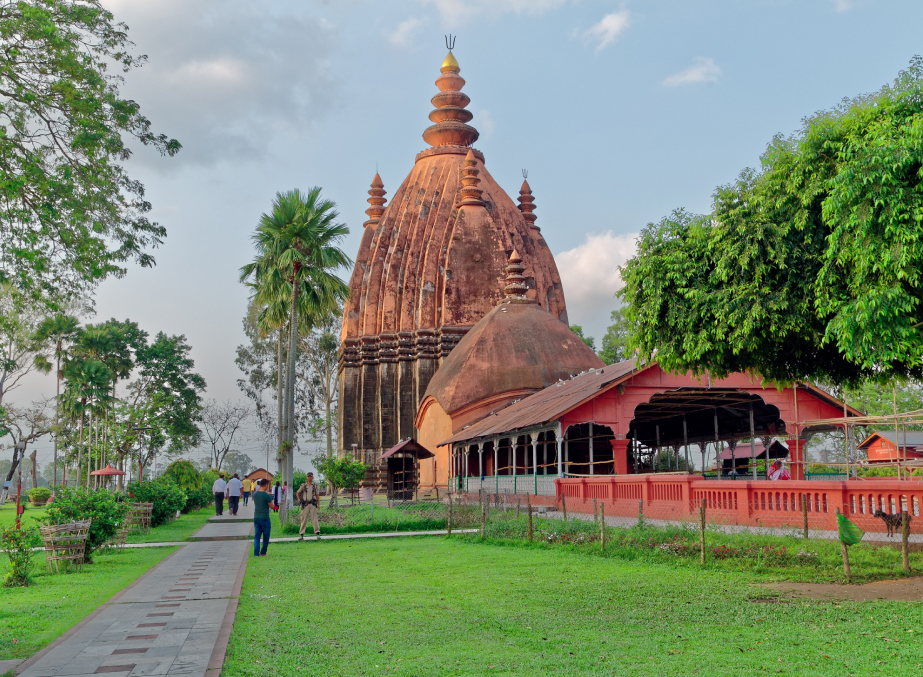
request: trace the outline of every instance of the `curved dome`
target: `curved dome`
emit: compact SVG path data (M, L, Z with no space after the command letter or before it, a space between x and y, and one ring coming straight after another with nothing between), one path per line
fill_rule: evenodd
M444 361L429 383L424 398L433 397L450 416L469 406L488 400L501 401L505 393L512 399L539 390L584 371L605 366L601 359L562 322L534 302L507 299L494 308L467 333Z

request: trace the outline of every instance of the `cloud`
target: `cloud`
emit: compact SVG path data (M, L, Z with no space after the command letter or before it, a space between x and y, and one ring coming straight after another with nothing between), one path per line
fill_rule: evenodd
M840 13L848 11L855 7L855 2L852 0L832 0L836 11Z
M447 24L462 24L476 16L485 14L497 16L509 13L538 15L557 8L569 2L569 0L419 0L425 4L436 7Z
M424 23L422 19L412 18L399 23L395 30L388 35L387 39L392 46L405 49L410 47L416 34Z
M628 10L624 9L606 15L597 23L585 32L584 36L587 40L596 42L595 52L598 53L614 42L621 33L630 25L631 17Z
M493 134L497 126L488 109L479 109L475 114L472 123L478 130L480 140L488 140Z
M674 87L688 84L709 83L714 83L722 73L722 71L712 58L708 58L698 57L693 65L668 77L662 81L662 85L668 87Z
M150 55L145 66L127 74L122 93L139 102L143 114L151 120L154 131L177 138L185 147L171 162L160 162L155 153L137 153L133 162L150 163L159 170L171 172L190 164L204 165L261 158L279 130L303 134L337 102L338 83L329 62L340 44L335 27L295 5L295 10L268 12L242 0L104 0L104 5L113 11L117 20L127 22L136 53Z
M583 325L589 331L599 334L605 330L611 310L621 305L614 295L624 284L617 269L636 253L637 234L617 235L609 231L599 234L588 234L583 243L572 249L558 253L555 257L561 278L567 305L570 323Z

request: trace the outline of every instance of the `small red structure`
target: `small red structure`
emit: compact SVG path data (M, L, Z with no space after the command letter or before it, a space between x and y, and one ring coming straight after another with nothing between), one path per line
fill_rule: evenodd
M858 448L866 450L869 464L884 463L892 463L898 461L923 460L923 432L908 431L901 431L899 435L894 430L875 432L858 445Z
M115 468L109 463L105 468L90 473L91 476L123 476L127 474L126 472L119 470Z
M242 480L247 480L256 481L262 479L266 479L270 481L270 482L274 479L274 475L270 472L262 468L258 468L245 476Z

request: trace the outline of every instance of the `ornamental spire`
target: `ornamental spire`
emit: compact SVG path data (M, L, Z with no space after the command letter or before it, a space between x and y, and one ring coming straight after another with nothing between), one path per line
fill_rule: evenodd
M440 91L430 100L436 109L429 114L429 119L435 123L424 131L423 139L432 146L456 146L469 147L478 139L479 133L475 128L465 124L473 118L473 114L465 109L470 102L470 98L461 91L466 81L459 75L460 67L452 52L454 40L447 37L448 53L440 68L442 74L435 82Z
M457 206L479 206L483 207L487 205L481 198L483 191L476 186L482 181L478 178L477 160L472 150L469 149L465 158L461 179L462 187L460 193L460 200Z
M540 233L540 229L534 224L538 217L533 213L536 207L534 203L534 198L530 186L526 180L527 172L523 170L524 181L521 187L518 200L520 204L518 206L523 215L523 219L527 222L530 228Z
M378 173L376 172L368 192L370 196L367 200L371 206L364 212L370 217L363 225L364 227L377 226L381 217L385 210L384 206L386 202L384 196L386 192L383 188L383 183Z
M508 264L506 267L507 274L506 279L506 283L503 289L505 297L504 301L523 301L527 300L526 293L528 289L523 272L525 268L521 263L522 259L515 249L509 258Z

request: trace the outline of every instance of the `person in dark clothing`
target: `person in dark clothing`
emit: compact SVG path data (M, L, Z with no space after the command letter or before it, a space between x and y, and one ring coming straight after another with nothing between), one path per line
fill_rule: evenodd
M270 508L275 508L273 497L269 490L272 484L266 479L258 480L258 488L252 497L254 504L254 556L265 556L267 552L271 530L271 525L269 513ZM262 537L262 548L260 548L260 541Z

